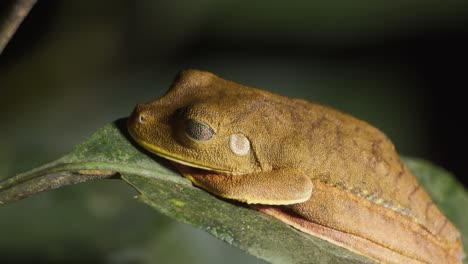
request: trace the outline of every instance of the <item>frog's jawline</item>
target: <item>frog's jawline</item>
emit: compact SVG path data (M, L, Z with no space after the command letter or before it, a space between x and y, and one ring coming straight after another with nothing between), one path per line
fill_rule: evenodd
M178 157L166 151L165 151L161 148L156 147L155 145L148 142L140 138L137 133L134 133L130 128L128 131L132 137L138 144L142 146L147 150L154 154L163 158L179 164L193 168L200 169L200 170L211 171L219 173L232 175L236 173L234 173L227 170L220 169L207 167L203 165L189 162L185 161L180 157Z

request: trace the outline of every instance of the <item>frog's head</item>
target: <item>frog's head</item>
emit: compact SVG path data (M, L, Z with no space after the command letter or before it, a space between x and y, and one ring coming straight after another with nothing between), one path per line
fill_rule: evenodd
M262 162L262 148L269 143L268 137L278 132L270 128L266 121L275 119L265 103L267 93L268 97L273 95L264 91L246 87L236 83L222 79L210 73L196 70L186 70L179 74L170 90L161 98L152 102L137 105L128 122L128 128L131 135L138 143L150 151L158 155L181 164L206 170L238 175L259 171L269 165Z
M210 192L225 198L251 203L276 204L289 204L306 201L311 195L312 183L296 165L301 156L301 144L294 135L302 127L295 127L293 120L300 118L290 111L291 99L222 79L210 73L194 70L188 70L179 74L169 91L161 98L155 101L138 105L128 120L128 129L130 134L141 146L158 155L175 162L177 170L196 185Z

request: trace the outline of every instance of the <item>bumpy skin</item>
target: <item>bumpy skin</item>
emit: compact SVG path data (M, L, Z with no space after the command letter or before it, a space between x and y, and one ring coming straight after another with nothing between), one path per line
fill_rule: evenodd
M196 70L188 70L179 74L170 90L159 100L137 106L128 122L129 133L142 146L155 153L176 162L178 170L196 185L219 196L252 204L259 210L276 217L302 231L322 238L383 263L460 263L463 254L459 232L440 211L399 158L392 143L382 132L366 123L348 115L327 107L302 100L289 98L222 79L210 73ZM215 134L210 140L196 140L187 135L185 120L195 120L209 126ZM240 135L249 141L250 149L246 155L235 154L230 146L231 135Z

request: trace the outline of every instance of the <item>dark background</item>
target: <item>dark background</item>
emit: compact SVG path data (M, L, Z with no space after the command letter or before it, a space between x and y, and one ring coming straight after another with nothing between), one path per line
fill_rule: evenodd
M225 78L292 96L327 104L352 114L378 127L392 139L401 154L428 159L452 172L467 186L465 110L466 100L462 94L467 86L468 6L466 1L309 1L213 1L149 1L39 1L0 57L0 177L5 177L57 158L106 123L127 115L136 103L156 99L166 90L179 70L190 67L211 71ZM0 254L18 262L34 259L39 262L83 261L114 263L151 263L150 259L175 259L187 263L223 262L227 253L234 263L254 260L198 231L170 221L130 199L133 192L120 184L89 183L40 195L36 198L5 207L0 213L0 226L9 230L9 236L0 235ZM8 1L0 1L0 12Z

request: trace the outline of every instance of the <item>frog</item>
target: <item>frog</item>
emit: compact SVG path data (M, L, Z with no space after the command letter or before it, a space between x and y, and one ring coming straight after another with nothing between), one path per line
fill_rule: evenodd
M218 197L247 204L252 208L275 218L305 233L322 239L380 263L461 263L464 256L460 233L441 211L398 155L394 145L383 132L362 120L328 106L298 98L292 98L224 79L210 72L193 69L188 69L179 73L168 91L160 99L137 105L127 121L127 129L132 139L143 148L171 162L176 170L198 187Z

